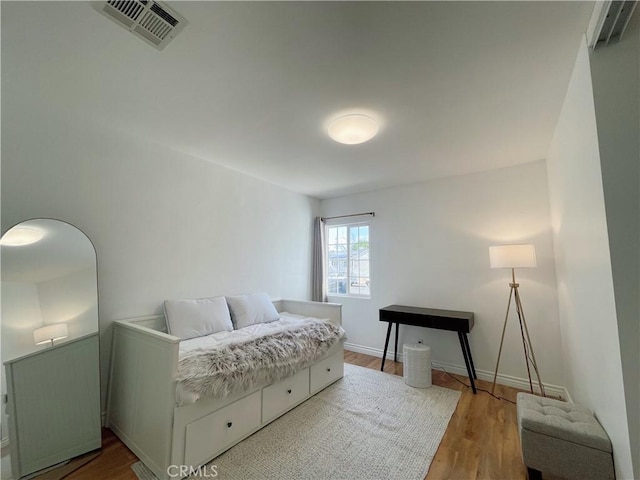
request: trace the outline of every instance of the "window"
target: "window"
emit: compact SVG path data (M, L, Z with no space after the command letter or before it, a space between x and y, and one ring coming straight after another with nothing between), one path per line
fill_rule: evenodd
M327 289L329 295L341 295L370 297L369 249L369 224L352 224L348 225L334 225L326 227L326 255Z

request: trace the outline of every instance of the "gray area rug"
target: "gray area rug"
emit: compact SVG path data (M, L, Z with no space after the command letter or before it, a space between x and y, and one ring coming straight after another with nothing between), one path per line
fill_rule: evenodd
M345 377L215 459L208 466L208 472L213 468L220 480L296 479L367 480L379 479L418 480L424 479L459 399L460 392L435 386L425 389L413 388L405 384L401 377L361 367L345 364ZM137 473L141 479L151 478Z
M157 480L157 478L151 470L149 470L140 460L131 466L131 468L136 475L139 480Z

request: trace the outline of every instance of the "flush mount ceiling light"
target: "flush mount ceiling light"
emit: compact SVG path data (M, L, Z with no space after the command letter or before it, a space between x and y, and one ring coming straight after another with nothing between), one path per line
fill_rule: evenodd
M15 227L5 233L5 234L0 241L1 246L19 246L28 245L36 242L43 238L44 235L42 231L37 229L24 227Z
M340 143L351 145L364 143L372 138L377 134L379 127L377 122L372 118L363 114L347 114L339 117L330 122L328 126L328 134L334 140Z

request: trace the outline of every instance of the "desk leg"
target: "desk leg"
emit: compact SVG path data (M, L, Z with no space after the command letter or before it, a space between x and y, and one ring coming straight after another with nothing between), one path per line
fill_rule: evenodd
M396 323L395 337L394 356L394 362L397 362L398 341L398 339L399 324L397 321Z
M465 345L464 335L463 332L458 332L458 336L466 367L468 373L468 377L470 381L473 393L476 394L477 391L475 386L474 377Z
M389 322L386 337L383 355L380 370L383 371L389 342L391 331L393 324L392 322Z
M474 378L475 379L477 379L477 376L475 368L473 361L469 343L467 334L463 333L462 335L465 345L469 361Z

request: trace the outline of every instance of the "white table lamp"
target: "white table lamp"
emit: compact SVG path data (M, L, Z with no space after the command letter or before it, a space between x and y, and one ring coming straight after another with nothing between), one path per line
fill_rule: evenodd
M57 323L42 327L37 329L33 332L35 344L40 345L50 342L52 347L55 340L59 340L68 337L68 327L66 323Z
M512 298L514 298L519 322L527 371L531 393L533 393L533 383L531 377L530 365L534 369L542 396L546 396L540 377L521 302L519 291L519 285L515 279L515 268L531 268L536 267L535 245L527 244L519 245L507 245L493 246L489 247L490 261L491 268L511 268L512 282L509 284L510 288L510 293L502 333L491 393L494 392L509 312Z

